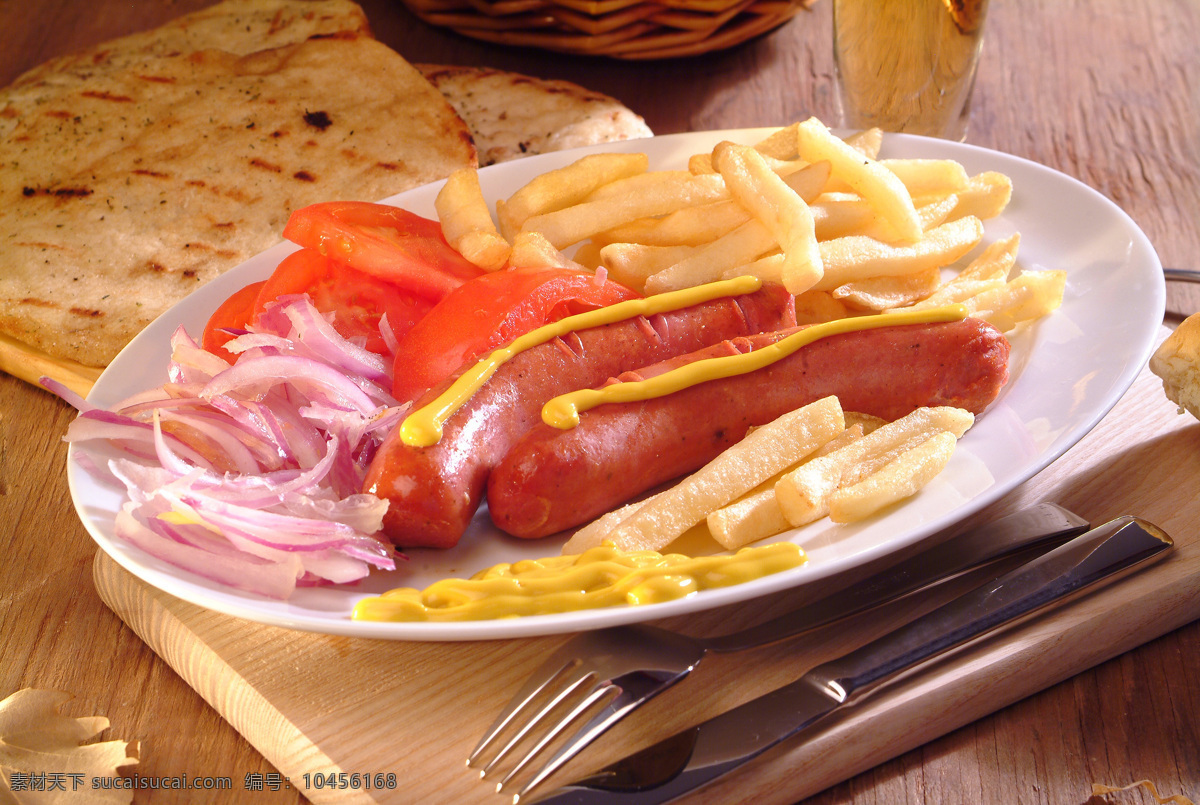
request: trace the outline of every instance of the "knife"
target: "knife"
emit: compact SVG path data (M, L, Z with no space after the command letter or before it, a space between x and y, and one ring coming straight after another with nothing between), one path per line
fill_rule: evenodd
M649 805L668 802L717 779L783 741L813 730L837 709L906 674L915 667L991 631L1007 626L1051 605L1060 604L1089 588L1116 580L1163 553L1174 543L1161 529L1139 518L1126 516L1097 527L856 650L811 669L797 681L737 707L615 763L590 776L534 801L543 805Z

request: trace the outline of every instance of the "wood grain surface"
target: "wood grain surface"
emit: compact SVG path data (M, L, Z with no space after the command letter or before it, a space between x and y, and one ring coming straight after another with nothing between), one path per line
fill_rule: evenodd
M992 5L969 142L1033 159L1082 180L1117 202L1146 233L1165 264L1200 268L1200 6L1191 0L1138 4L1115 0L1016 0ZM24 687L56 688L76 695L66 712L110 718L108 736L141 742L140 775L229 776L234 792L212 799L162 791L139 791L135 802L298 802L297 790L245 791L244 776L278 771L100 600L91 579L95 550L72 510L63 470L63 434L73 412L48 394L5 374L0 382L0 516L7 547L0 568L0 697ZM1200 623L1177 626L1168 616L1144 643L1048 688L942 736L833 785L806 803L1093 803L1091 783L1120 786L1148 778L1163 795L1182 794L1200 802ZM363 3L377 36L413 61L484 65L577 82L623 99L659 133L778 124L812 114L834 120L828 3L821 0L781 29L748 45L696 59L636 65L491 46L424 26L391 0ZM1167 525L1181 542L1196 539L1200 482L1200 424L1177 416L1145 380L1080 447L985 514L1043 499L1057 500L1097 522L1130 507ZM45 59L160 22L205 4L194 0L49 0L36 4L0 2L0 84ZM543 639L479 647L397 644L394 674L454 692L458 709L437 716L420 740L461 739L458 722L480 723L558 639ZM766 760L748 783L725 790L717 801L786 801L803 759L784 753ZM362 647L330 640L330 646L254 672L282 679L334 674L338 660ZM1200 308L1200 286L1168 286L1168 325ZM493 687L459 685L444 671L488 662ZM411 748L384 730L362 732L360 740L401 756ZM421 699L384 707L400 723L429 714ZM729 703L746 690L716 681L733 669L713 667L713 686ZM1154 803L1143 788L1106 797L1107 801ZM353 703L323 702L330 719ZM781 680L772 671L752 677L757 686ZM227 657L195 673L216 673Z

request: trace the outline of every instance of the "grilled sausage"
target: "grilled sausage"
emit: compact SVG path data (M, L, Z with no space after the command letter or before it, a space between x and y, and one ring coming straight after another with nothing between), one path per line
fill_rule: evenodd
M404 445L397 428L385 441L369 467L363 490L390 500L384 523L384 534L400 547L451 547L457 543L482 500L488 474L520 436L539 419L541 406L550 398L569 391L594 386L623 371L686 353L723 340L795 325L794 299L780 286L766 285L757 292L703 303L688 308L578 331L519 353L505 363L471 399L444 423L442 440L429 448ZM415 404L418 408L436 398L445 386L429 391Z
M838 396L844 409L894 420L921 406L950 405L978 413L995 399L1008 376L1009 341L984 321L968 319L944 324L892 326L831 336L814 342L770 366L747 374L705 382L667 396L638 402L606 404L581 413L579 426L563 431L540 422L521 437L489 477L488 504L492 519L500 529L522 538L542 537L579 525L653 487L703 466L745 435L748 429L831 394ZM700 357L745 352L788 335L776 332L759 338L739 339L704 351ZM646 374L657 374L663 367L654 367ZM637 372L622 379L636 379Z

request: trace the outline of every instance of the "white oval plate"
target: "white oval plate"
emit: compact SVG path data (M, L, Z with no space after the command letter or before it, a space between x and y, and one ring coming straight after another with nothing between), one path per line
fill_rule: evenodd
M1012 377L1001 396L964 437L948 469L915 497L880 517L841 527L826 521L780 536L803 545L811 560L800 568L738 586L704 592L682 600L650 606L609 608L564 614L461 623L381 623L350 620L356 600L400 586L422 587L439 578L468 575L493 564L558 553L558 543L514 540L496 532L482 512L457 548L447 551L416 550L396 572L378 573L355 585L300 589L286 602L269 600L215 584L162 562L113 537L113 522L125 492L97 482L68 455L71 496L84 524L102 549L138 578L186 601L234 616L283 627L343 635L406 640L470 640L520 637L583 630L678 615L741 601L824 578L914 544L993 502L1050 464L1089 431L1119 400L1148 358L1164 314L1165 288L1161 265L1149 241L1127 215L1106 198L1072 178L1029 161L972 146L912 136L886 136L882 156L958 159L973 174L994 169L1012 177L1014 198L1002 217L985 222L987 242L1021 232L1019 266L1028 269L1066 269L1069 275L1062 309L1013 338ZM88 399L107 407L136 392L164 383L170 335L179 324L198 335L211 312L234 290L266 276L294 246L281 243L194 292L139 334L103 373ZM673 135L532 157L483 169L479 179L490 202L505 197L537 175L594 151L647 152L653 168L682 168L690 154L706 151L723 138L753 144L772 130L754 129ZM433 218L438 184L397 195L388 201Z

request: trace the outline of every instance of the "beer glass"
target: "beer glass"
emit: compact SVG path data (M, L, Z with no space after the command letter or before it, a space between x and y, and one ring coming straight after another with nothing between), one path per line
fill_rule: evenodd
M981 49L987 0L833 0L834 58L842 125L849 128L879 127L887 131L921 134L962 141L966 137L977 64Z

